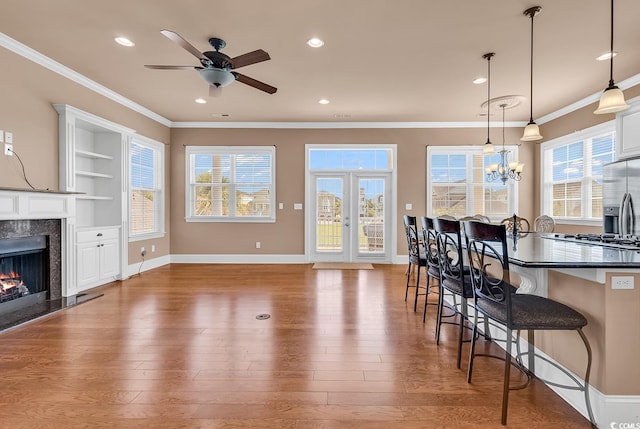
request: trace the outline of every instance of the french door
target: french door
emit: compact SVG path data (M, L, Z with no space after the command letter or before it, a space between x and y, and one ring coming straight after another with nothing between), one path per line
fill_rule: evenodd
M391 188L390 183L391 174L378 172L363 173L355 171L342 171L335 173L311 173L311 194L309 210L307 217L311 253L310 258L312 262L391 262L391 210L389 205Z

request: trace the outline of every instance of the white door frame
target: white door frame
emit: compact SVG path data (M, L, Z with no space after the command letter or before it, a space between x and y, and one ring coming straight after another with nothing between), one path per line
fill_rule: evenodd
M311 227L315 228L315 215L310 208L316 205L311 202L314 196L312 192L312 174L309 168L309 149L390 149L392 153L392 167L391 171L385 170L358 171L358 173L385 173L389 174L389 183L390 195L386 198L385 202L388 206L390 219L385 219L387 231L385 242L389 244L389 250L383 257L377 256L369 258L371 262L388 263L393 263L394 257L397 253L397 158L397 144L370 144L372 145L346 144L342 145L336 144L305 144L305 151L305 262L312 262L314 254L312 247L311 233L314 233ZM349 170L345 170L340 173L353 172ZM325 173L333 173L331 171L322 171ZM332 171L337 174L339 171Z

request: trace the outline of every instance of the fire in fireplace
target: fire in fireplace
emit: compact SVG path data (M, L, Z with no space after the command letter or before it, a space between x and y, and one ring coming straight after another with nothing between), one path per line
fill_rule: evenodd
M41 294L45 299L49 289L49 281L48 268L49 264L48 239L46 235L0 239L0 306L4 303L15 300L35 294Z
M3 302L19 298L30 294L31 293L18 273L12 271L8 273L10 274L0 273L0 303Z

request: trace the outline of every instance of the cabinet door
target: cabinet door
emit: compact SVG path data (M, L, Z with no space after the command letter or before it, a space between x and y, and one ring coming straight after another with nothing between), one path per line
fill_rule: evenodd
M99 257L100 249L98 241L94 241L77 244L77 266L78 272L77 281L79 286L87 285L96 281L99 279L100 264Z
M616 138L617 140L616 144L618 153L618 158L627 158L640 155L640 102L638 102L633 104L631 108L617 114L616 124L617 128Z
M119 252L118 239L114 240L105 240L101 242L100 249L100 278L103 279L117 276L120 272L119 267Z

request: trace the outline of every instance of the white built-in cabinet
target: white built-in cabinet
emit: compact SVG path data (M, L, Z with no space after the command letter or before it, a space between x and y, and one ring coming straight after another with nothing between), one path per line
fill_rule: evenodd
M620 159L640 156L640 97L629 101L630 108L616 114L616 140L617 158Z
M75 267L75 278L69 288L76 293L123 277L128 263L127 247L128 217L128 200L127 184L128 172L127 153L133 130L68 105L54 104L59 116L59 174L61 191L77 192L76 203L75 231L71 232L75 246L75 252L71 252L71 265Z

